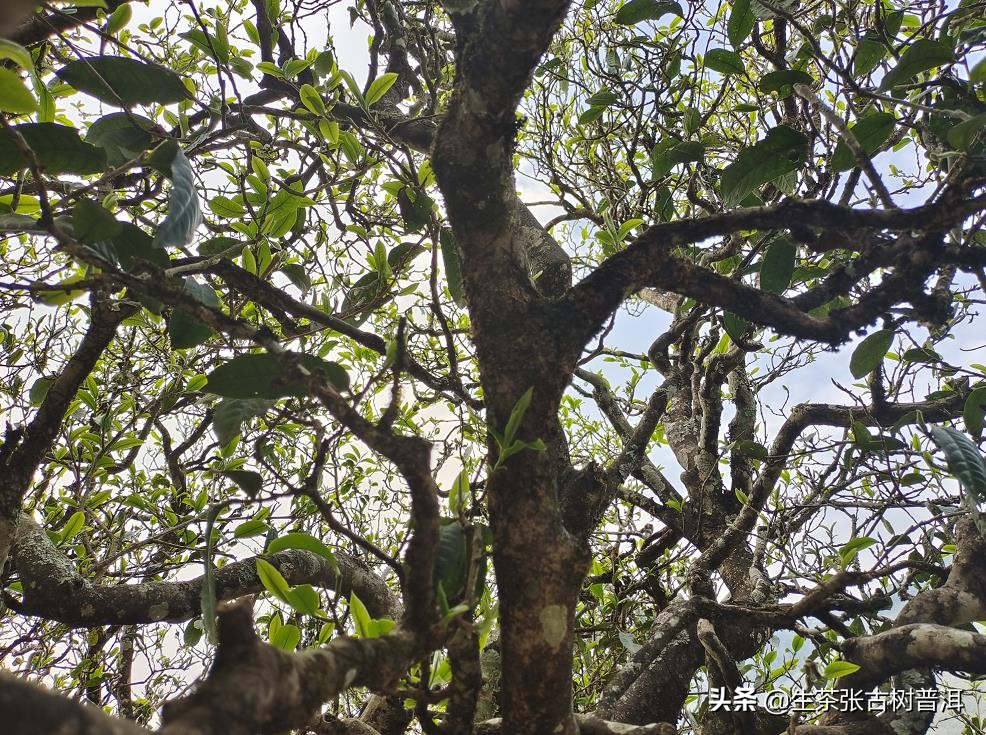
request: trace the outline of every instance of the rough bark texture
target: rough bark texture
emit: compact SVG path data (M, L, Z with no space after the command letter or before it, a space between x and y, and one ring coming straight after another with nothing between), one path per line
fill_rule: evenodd
M526 442L543 441L548 450L540 454L527 450L499 465L489 479L490 515L495 538L493 555L501 604L502 705L505 729L519 735L550 732L571 735L577 731L571 708L571 652L575 604L588 560L583 544L564 528L559 499L568 466L564 436L556 416L562 393L571 376L581 343L545 343L545 337L563 330L531 277L531 254L543 270L540 235L515 206L512 154L515 110L535 66L567 10L568 2L446 4L457 30L457 74L452 99L435 141L433 162L461 259L490 426L502 432L516 403L529 388L535 393L515 438ZM550 295L562 289L554 283L543 288ZM490 443L494 458L503 450ZM503 44L512 51L505 60Z
M274 733L307 725L330 697L352 686L389 687L422 651L413 635L399 631L382 638L370 639L339 638L322 648L289 654L260 641L253 628L252 601L230 605L219 617L219 643L216 656L206 681L191 696L170 702L163 712L161 735L248 735L255 732Z
M14 556L24 591L23 600L9 600L8 604L19 613L38 616L73 626L124 625L185 621L200 614L203 577L181 582L149 582L116 586L94 585L82 576L32 518L21 516ZM293 585L306 584L337 590L345 596L355 591L374 617L398 617L400 608L387 586L359 560L347 554L336 553L337 568L324 558L304 550L288 549L265 558ZM261 592L264 588L257 574L256 559L250 558L228 564L215 572L216 596L220 602Z

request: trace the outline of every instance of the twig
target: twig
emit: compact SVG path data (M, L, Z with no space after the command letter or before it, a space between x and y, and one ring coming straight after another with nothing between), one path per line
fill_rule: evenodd
M793 89L799 96L818 109L822 115L837 131L843 141L853 154L857 164L863 171L869 179L881 202L888 209L898 209L891 196L889 191L874 167L870 157L846 123L813 92L806 84L796 84Z

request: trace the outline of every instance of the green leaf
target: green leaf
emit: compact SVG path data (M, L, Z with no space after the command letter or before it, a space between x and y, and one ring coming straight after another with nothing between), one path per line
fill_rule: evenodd
M390 632L395 626L395 621L386 617L384 618L372 619L368 627L368 636L366 637L375 638L380 637Z
M371 617L365 605L353 591L350 597L349 606L355 630L357 636L366 638L371 637Z
M357 314L367 308L381 305L380 298L387 293L386 283L377 272L371 271L360 278L348 289L340 310L344 314L354 314L359 321L366 319L367 313Z
M506 446L513 444L517 432L525 414L531 403L533 396L533 387L529 387L516 402L512 409L503 433L503 445Z
M115 9L107 21L105 28L106 33L112 34L116 34L128 24L132 17L132 9L129 4L123 4Z
M28 114L36 111L38 107L34 94L28 89L17 74L7 69L0 68L0 111L16 114Z
M32 406L40 406L44 400L54 380L53 378L41 376L33 383L29 393L29 400Z
M370 84L364 96L367 107L371 106L384 97L397 80L399 75L393 72L389 72L380 75Z
M273 405L272 401L261 399L224 398L216 408L213 418L213 429L221 446L226 446L237 436L241 433L242 425L249 420L264 415Z
M884 29L887 35L891 39L896 38L902 26L906 13L902 10L895 10L885 14L884 19ZM909 26L912 27L917 27L917 22ZM960 0L960 5L962 4L962 0ZM916 20L913 15L912 19Z
M725 332L735 344L742 342L749 325L747 321L731 312L725 311L723 315L722 321Z
M962 484L967 492L977 501L986 500L986 463L976 444L966 435L951 427L933 427L930 432L933 440L945 454L949 470Z
M221 471L219 474L231 480L252 498L257 496L263 488L263 477L258 472L239 469Z
M116 260L124 270L132 270L142 261L147 261L159 267L166 267L169 261L166 253L161 249L154 246L153 239L139 227L127 222L120 222L120 232L108 240L97 243L109 248Z
M769 456L769 451L767 447L760 443L752 440L739 440L734 445L734 450L744 456L763 461L767 460Z
M370 262L374 272L378 274L382 282L388 281L392 275L387 257L386 244L382 241L377 241L370 257Z
M859 421L852 422L852 434L854 443L864 450L869 448L873 441L873 437L868 428L865 424Z
M198 346L208 340L213 334L213 330L208 326L180 308L176 308L171 317L168 324L168 333L172 349L186 349ZM197 301L210 308L218 308L220 304L218 295L208 284L200 284L192 277L186 277L184 284L185 291Z
M322 645L328 642L335 627L335 623L323 623L319 631L317 638L317 644Z
M704 59L705 66L726 75L741 74L745 74L745 66L740 56L736 52L721 48L718 48L709 50Z
M909 448L906 443L896 437L884 435L880 434L872 438L867 450L871 452L893 452Z
M756 18L751 6L750 0L734 0L727 24L727 37L734 48L738 48L750 35L756 22Z
M539 438L531 442L527 442L516 440L509 444L502 444L503 448L498 458L494 469L498 468L509 458L525 450L529 450L541 452L546 451L546 444Z
M405 229L409 232L415 232L420 230L430 222L434 201L422 190L415 187L405 186L399 190L396 197L400 213L405 225Z
M986 386L981 386L971 391L965 402L963 412L963 417L967 432L977 441L981 439L984 425L984 417L986 417Z
M942 357L935 351L929 348L912 348L904 352L901 359L908 362L926 363L927 364L942 362Z
M262 229L262 233L272 238L282 237L287 234L294 226L298 218L299 210L306 206L314 203L313 199L287 188L282 188L273 196L266 210Z
M287 594L287 601L290 606L298 612L304 615L316 616L320 614L321 603L319 595L310 584L301 584L289 590Z
M300 59L296 58L290 60L283 64L283 71L285 76L289 78L293 78L297 76L311 65L312 62L306 59Z
M113 214L94 201L84 198L77 201L72 214L73 231L75 239L81 242L90 244L105 240L111 240L117 235L121 233L123 228L121 223L117 221Z
M837 679L855 672L859 670L860 666L847 661L840 660L836 660L829 663L826 667L824 674L827 679Z
M209 375L204 391L232 398L259 398L276 399L289 396L303 396L309 393L304 383L288 381L284 378L284 363L280 356L267 353L241 355L214 369ZM346 390L349 385L348 375L338 363L326 361L313 355L302 355L291 353L305 369L324 375L337 390Z
M287 596L290 586L278 570L270 563L262 559L256 559L257 574L265 589L277 599L283 602L287 603Z
M265 182L267 182L271 179L271 175L268 165L258 156L255 155L251 157L250 162L251 168L257 176Z
M220 24L214 31L213 35L208 35L200 29L196 28L180 33L179 36L186 39L210 58L218 58L221 63L228 63L230 59L228 40L224 26Z
M209 642L215 644L218 640L216 614L217 596L216 589L214 555L216 536L213 531L217 519L226 506L225 504L215 504L210 507L207 517L204 548L202 557L204 569L203 582L200 593L200 602L202 630L206 635Z
M812 86L816 82L810 74L799 70L787 69L767 73L760 78L758 85L761 91L765 94L776 93L779 98L783 99L793 94L795 85L803 85Z
M208 201L208 205L211 211L218 216L227 219L242 219L246 212L245 207L241 204L226 196L218 195L212 198Z
M162 248L175 247L182 247L192 242L195 232L202 221L202 215L195 183L194 173L188 160L180 149L176 149L171 165L171 175L172 185L167 214L164 220L160 225L154 239L157 246Z
M399 243L390 250L387 255L387 261L389 266L394 272L399 273L416 257L428 249L419 243L406 241Z
M81 140L77 129L53 123L24 123L12 127L22 136L43 170L49 175L68 174L90 174L103 171L106 164L106 154L102 149ZM28 162L15 143L10 133L5 129L0 131L0 176L8 176L28 167Z
M364 150L359 141L353 133L347 130L341 130L339 134L339 143L344 155L351 164L358 165L363 157Z
M600 118L604 114L606 107L596 106L598 107L591 107L580 115L578 121L579 125L586 125Z
M60 543L65 543L71 540L82 531L85 525L85 513L80 510L72 514L62 529L59 537Z
M327 109L325 103L317 89L308 83L300 85L299 96L302 103L308 110L314 114L322 116L326 115Z
M452 511L457 514L463 511L466 507L470 494L470 486L468 470L464 469L460 471L453 483L449 493L449 505Z
M885 143L892 133L896 123L896 119L892 114L885 112L875 112L863 118L848 128L863 149L868 155L872 155ZM856 158L844 141L840 139L837 144L831 160L831 166L834 171L846 171L857 165Z
M661 178L669 173L675 164L668 155L670 150L675 146L675 139L664 139L655 144L650 153L651 171L651 175L652 179L656 180Z
M303 265L296 263L289 263L281 266L279 270L287 276L291 283L301 290L302 294L306 294L311 289L312 285L311 277L307 269Z
M339 140L340 130L338 122L324 119L318 120L318 129L322 136L333 148L339 144Z
M859 552L876 544L877 540L870 537L863 536L854 538L840 548L840 558L844 567L846 566L858 556Z
M13 61L26 71L34 73L35 69L34 64L30 53L25 47L11 40L0 38L0 59L8 59Z
M266 74L279 78L284 78L285 76L280 67L271 62L261 61L256 64L256 68Z
M175 310L168 322L168 336L173 349L189 349L202 344L212 337L214 333L212 329L182 310Z
M669 12L684 18L684 13L679 3L675 2L662 2L658 0L629 0L615 14L614 20L617 24L626 25L632 25L647 20L656 20Z
M350 93L362 104L365 104L359 84L355 80L353 76L347 71L343 69L339 69L338 72Z
M203 635L203 624L201 618L192 618L186 625L183 631L183 644L188 647L194 647L201 639Z
M666 151L665 155L673 164L677 164L702 161L704 159L705 147L701 142L693 141L688 141L674 145Z
M465 530L458 522L454 521L440 526L439 537L434 569L433 581L436 587L441 584L447 598L453 604L461 599L464 592L468 568L468 553Z
M617 239L621 242L627 238L634 229L644 224L645 220L642 218L631 218L620 225L617 235Z
M762 260L760 267L760 287L764 290L775 293L783 293L789 286L795 269L797 253L797 245L787 238L778 238L770 244Z
M205 240L197 246L197 250L200 255L208 257L218 255L224 253L230 256L234 253L241 251L244 246L242 242L234 238L222 236L218 236Z
M103 56L81 58L56 71L56 75L76 89L111 105L129 108L136 105L169 104L192 98L181 79L174 71L159 65L121 57Z
M270 638L270 644L282 650L290 652L295 650L300 642L301 638L301 633L299 628L293 624L285 624L279 628Z
M316 74L322 77L326 77L331 75L335 64L335 60L331 51L323 51L318 55L313 63L313 68Z
M60 306L71 302L83 295L86 289L76 289L72 288L78 281L74 279L68 279L55 284L59 288L43 291L37 291L36 294L41 302L50 306Z
M239 524L234 530L234 537L239 539L253 537L265 533L270 528L266 522L260 519L252 519Z
M757 17L750 5L750 0L735 0L732 8L729 12L729 19L726 23L726 35L734 48L739 48L746 39L750 36L757 21Z
M956 149L965 152L970 151L976 141L986 140L983 132L986 128L986 113L982 113L955 125L947 131L947 140Z
M604 88L587 98L586 104L591 107L608 107L616 103L621 98L616 93L608 89Z
M918 39L907 48L901 56L897 64L883 79L880 85L879 90L887 90L908 81L920 73L952 62L956 59L950 47L939 41L928 39Z
M335 567L337 563L334 553L320 540L305 532L292 532L280 536L270 541L265 552L271 554L290 548L301 549L311 552L327 560Z
M854 74L859 78L867 75L886 57L888 49L875 33L871 36L867 35L858 42L853 67Z
M451 228L443 227L440 233L440 244L446 278L449 292L454 302L461 307L465 302L464 296L463 280L460 268L459 257Z
M687 107L683 112L682 125L684 132L688 135L697 132L701 125L703 120L703 115L696 107Z
M37 118L38 122L50 122L54 121L56 113L56 104L53 96L47 87L39 78L35 77L33 85L39 101L39 110L37 114Z
M106 151L108 163L112 166L119 166L138 157L141 153L151 148L157 138L156 134L151 132L159 130L154 122L137 114L119 112L103 116L91 124L86 134L86 141L102 148Z
M879 368L894 339L894 331L887 329L881 329L869 335L857 345L850 358L850 372L854 378L860 379Z
M722 196L726 206L734 206L756 191L761 185L798 169L806 159L808 150L808 140L803 134L785 126L779 126L769 131L766 137L753 146L740 151L735 161L723 169L721 179Z

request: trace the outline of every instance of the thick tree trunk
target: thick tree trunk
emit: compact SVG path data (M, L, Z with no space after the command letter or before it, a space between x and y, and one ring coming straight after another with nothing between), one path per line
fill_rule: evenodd
M546 456L528 451L508 459L509 469L501 468L491 483L491 516L495 535L494 560L501 609L502 703L505 731L521 735L541 733L577 733L572 714L572 662L574 615L587 558L561 524L557 508L557 481L550 473Z

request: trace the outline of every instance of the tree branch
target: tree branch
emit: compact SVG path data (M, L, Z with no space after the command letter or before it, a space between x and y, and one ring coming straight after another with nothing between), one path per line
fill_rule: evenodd
M926 276L943 263L945 250L939 235L969 215L986 208L986 197L977 197L954 203L935 203L908 210L858 210L821 201L788 200L770 207L740 209L709 217L658 224L650 228L624 250L608 258L588 276L571 289L559 305L559 313L582 322L581 344L587 342L626 298L647 286L693 298L701 302L729 310L753 322L796 337L837 344L847 340L853 331L871 323L889 307L917 296L924 278L915 278L915 267ZM930 233L923 238L912 238L895 265L907 274L902 283L884 281L855 306L832 311L829 317L812 317L805 308L812 299L816 288L790 299L747 286L696 264L675 253L676 247L748 229L775 230L789 229L792 225L849 230L884 229ZM986 248L964 248L964 255L986 263ZM826 293L826 301L836 294Z
M371 639L337 638L324 647L289 653L260 641L254 629L251 600L247 599L225 605L218 617L219 642L214 663L204 683L191 696L170 702L163 709L161 735L252 735L257 732L279 732L307 725L325 702L334 695L356 685L378 690L389 688L415 659L429 650L410 633L399 628L386 636Z
M200 599L203 577L183 581L149 582L112 586L92 584L78 573L71 561L53 545L44 530L30 516L21 516L13 554L23 589L23 601L7 598L6 603L19 614L34 615L75 627L93 627L103 625L128 625L185 621L200 614ZM289 549L262 557L277 568L291 585L306 583L347 594L354 590L374 617L398 617L401 607L384 582L355 557L336 550L337 569L326 559L304 550ZM217 600L222 601L264 591L256 569L256 557L230 563L214 571Z
M130 721L110 716L98 707L82 703L27 681L0 669L0 717L7 732L17 735L32 733L57 733L64 735L150 735L150 731Z

